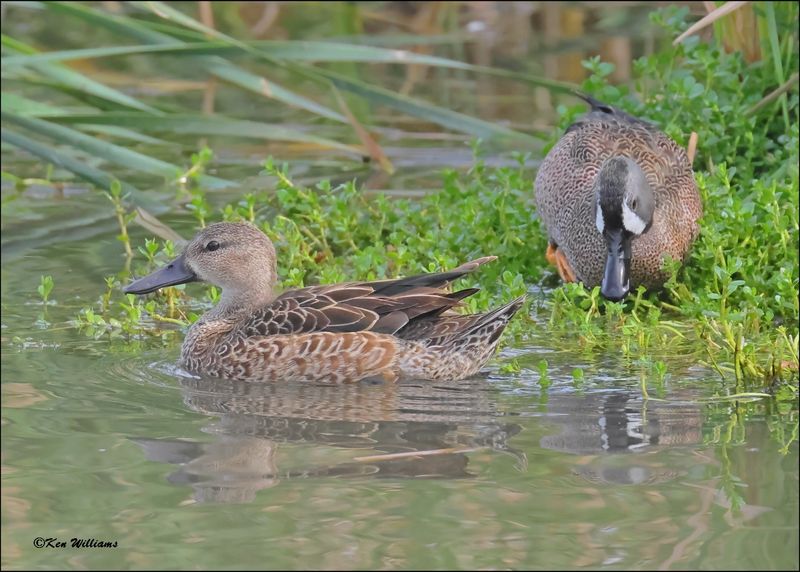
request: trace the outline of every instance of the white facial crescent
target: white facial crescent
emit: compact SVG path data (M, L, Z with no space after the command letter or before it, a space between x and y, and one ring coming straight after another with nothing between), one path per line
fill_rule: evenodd
M596 206L596 226L600 234L602 234L604 230L604 220L601 207L598 203Z
M625 202L622 206L623 212L623 225L625 229L637 235L641 235L644 231L646 227L646 223L632 210L628 206Z

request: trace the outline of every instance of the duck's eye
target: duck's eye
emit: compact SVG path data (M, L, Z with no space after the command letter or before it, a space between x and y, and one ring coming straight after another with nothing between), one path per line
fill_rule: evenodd
M216 241L212 240L206 246L206 250L210 252L211 252L215 251L220 248L220 244Z
M635 211L637 209L638 203L637 199L633 199L631 202L631 209Z

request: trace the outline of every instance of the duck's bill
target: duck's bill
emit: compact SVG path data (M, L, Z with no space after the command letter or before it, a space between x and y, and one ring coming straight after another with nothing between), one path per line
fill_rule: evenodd
M150 293L164 287L182 284L197 280L197 276L185 266L185 259L183 254L168 265L140 279L135 281L124 288L122 292L140 295Z
M607 299L613 301L621 301L629 293L630 287L631 241L631 235L623 230L604 232L608 248L608 254L600 293Z

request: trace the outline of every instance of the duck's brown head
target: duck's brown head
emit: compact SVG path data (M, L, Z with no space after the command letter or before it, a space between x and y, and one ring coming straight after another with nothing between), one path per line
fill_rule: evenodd
M246 293L271 292L276 279L276 259L274 246L267 236L253 224L241 222L223 222L210 225L198 233L186 247L181 255L166 266L124 287L124 293L146 294L164 287L198 281L208 282L222 288L224 297L237 298Z

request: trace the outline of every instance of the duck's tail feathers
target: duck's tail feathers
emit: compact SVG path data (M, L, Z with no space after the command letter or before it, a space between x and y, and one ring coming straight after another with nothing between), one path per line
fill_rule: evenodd
M592 111L602 111L606 113L613 113L614 109L613 107L585 93L578 90L573 90L572 94L581 99L590 105Z
M494 349L503 331L513 316L521 307L526 299L524 295L505 305L484 314L458 317L463 321L462 327L452 330L441 336L431 337L426 341L426 345L433 346L444 346L465 349L470 346L482 347Z
M523 295L500 307L483 315L484 316L464 332L466 336L482 333L487 334L486 343L496 343L506 326L516 313L522 306L526 300L526 296Z

